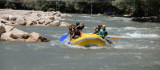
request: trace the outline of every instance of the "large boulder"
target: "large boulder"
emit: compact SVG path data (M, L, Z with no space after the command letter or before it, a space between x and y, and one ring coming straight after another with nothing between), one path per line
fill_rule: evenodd
M5 32L7 33L3 33L1 36L0 40L3 41L18 41L16 42L20 41L18 42L24 42L25 40L26 39L21 39L17 38L17 39L12 38L12 36L10 32Z
M14 27L12 26L5 25L4 27L6 32L8 32L14 29Z
M13 26L9 26L2 23L0 23L0 26L3 26L4 27L6 32L7 32L11 31L14 27Z
M68 27L69 25L69 23L65 22L61 22L60 25L60 27Z
M27 23L24 17L19 17L18 19L17 17L16 23L19 25L26 25Z
M47 25L53 22L52 20L48 19L46 19L44 25Z
M17 18L14 16L10 15L8 16L9 20L10 21L16 21Z
M2 34L0 39L4 41L13 41L14 39L10 37L11 33L9 32L4 33Z
M0 37L1 35L1 34L5 32L5 28L2 26L0 26Z
M38 22L38 24L44 24L45 22L45 20L44 19L40 19L36 22Z
M9 21L9 15L5 15L7 14L3 15L2 14L1 19L3 19Z
M55 16L60 17L61 16L61 12L59 11L57 11L55 15Z
M35 32L33 32L29 35L31 36L25 41L34 42L48 42L50 40L47 40L47 39L43 37L39 34Z
M61 17L72 17L72 15L64 13L65 14L61 14Z
M12 15L6 15L8 14L4 15L3 14L2 19L9 21L16 21L17 18L16 17Z
M59 26L60 25L60 21L58 20L56 20L47 25L52 26Z
M27 20L27 25L30 26L38 24L38 22L34 20Z
M11 32L10 30L11 36L10 37L14 39L28 39L29 35L29 33L23 31L16 28L14 28Z
M10 23L8 21L4 19L0 19L0 22L4 24Z
M54 15L54 19L57 20L61 20L61 17L55 16Z

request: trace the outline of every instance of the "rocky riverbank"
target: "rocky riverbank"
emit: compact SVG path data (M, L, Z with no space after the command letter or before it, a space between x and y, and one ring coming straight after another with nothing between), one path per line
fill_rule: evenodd
M12 26L7 25L0 23L0 41L9 41L24 42L46 42L50 41L46 38L35 32L29 33L23 31L16 28Z
M67 14L63 14L60 12L59 11L55 12L54 11L50 12L36 11L30 10L32 11L28 10L16 10L4 9L0 9L0 16L1 14L0 18L0 22L7 25L16 25L31 26L54 26L65 27L69 25L69 23L63 22L58 21L62 19L62 17L72 17L72 15Z
M133 21L144 22L160 22L160 15L159 17L155 16L151 16L153 17L133 17L132 19Z

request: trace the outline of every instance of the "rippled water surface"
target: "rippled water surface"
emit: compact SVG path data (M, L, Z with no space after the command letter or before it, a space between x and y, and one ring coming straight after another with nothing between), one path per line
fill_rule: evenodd
M95 32L91 29L97 26L97 24L104 24L108 26L106 28L110 36L116 37L120 38L120 40L116 40L110 39L114 44L110 47L106 47L102 48L95 47L87 48L78 46L68 45L69 38L63 42L62 43L57 40L64 34L68 32L68 28L50 27L34 27L30 26L28 27L20 26L15 26L18 28L27 32L37 32L46 37L50 40L50 42L42 43L35 43L13 42L0 42L0 70L160 70L160 24L150 23L146 23L134 22L129 18L116 17L100 16L96 16L96 14L93 18L93 22L91 22L90 17L90 15L84 14L73 14L73 18L67 18L73 20L60 20L63 21L68 22L74 24L78 21L80 22L84 20L86 27L83 31L83 33L91 33Z

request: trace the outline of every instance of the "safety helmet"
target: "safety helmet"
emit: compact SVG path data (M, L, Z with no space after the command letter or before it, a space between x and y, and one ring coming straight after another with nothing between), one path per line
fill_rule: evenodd
M69 23L68 27L72 27L71 23L70 25Z
M103 26L101 25L103 24L98 24L99 27Z
M106 25L101 25L104 27L106 27Z
M80 23L78 22L76 22L76 26L80 25Z

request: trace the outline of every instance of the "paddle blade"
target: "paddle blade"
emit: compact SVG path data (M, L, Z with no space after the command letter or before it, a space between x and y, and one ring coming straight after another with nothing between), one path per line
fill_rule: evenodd
M109 37L109 38L117 40L119 40L119 38L115 37Z
M67 43L70 44L70 42Z
M61 42L63 42L68 36L68 34L64 34L59 40Z

